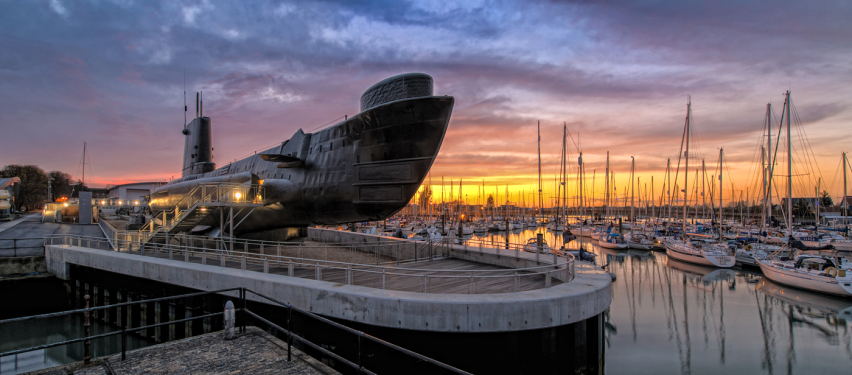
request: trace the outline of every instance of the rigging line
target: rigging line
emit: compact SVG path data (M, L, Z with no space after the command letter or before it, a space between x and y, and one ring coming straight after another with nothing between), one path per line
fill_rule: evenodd
M804 128L804 124L802 123L795 106L792 107L792 108L796 117L797 127L804 141L808 145L804 152L810 151L810 155L816 168L817 172L819 172L818 176L823 176L820 169L815 155L812 148L808 137Z
M346 115L345 115L337 118L315 128L309 131L312 132L313 132L325 126L329 125L342 118L346 117Z

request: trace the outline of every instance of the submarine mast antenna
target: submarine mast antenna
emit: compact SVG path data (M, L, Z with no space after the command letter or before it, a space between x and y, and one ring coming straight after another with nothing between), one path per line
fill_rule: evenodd
M186 98L186 79L185 68L184 71L184 93L183 97L184 101L184 128L182 131L183 134L186 135L188 134L187 125L187 114L188 110Z
M186 129L187 121L187 109L188 111L186 100L186 81L185 68L184 70L184 90L183 94L184 104L184 116L185 118L184 129Z

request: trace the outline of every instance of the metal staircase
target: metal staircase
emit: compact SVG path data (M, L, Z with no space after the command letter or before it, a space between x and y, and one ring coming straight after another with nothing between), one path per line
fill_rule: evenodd
M263 206L264 189L262 185L242 184L200 184L183 197L172 209L161 212L146 224L134 235L136 243L167 243L169 238L181 232L189 232L210 216L219 213L225 209L239 209L238 214L234 218L239 217L242 212L248 210L243 219L252 213L255 208Z

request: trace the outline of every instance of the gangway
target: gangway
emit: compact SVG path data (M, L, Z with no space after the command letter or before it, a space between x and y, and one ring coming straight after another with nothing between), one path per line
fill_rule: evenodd
M154 217L134 234L137 243L143 244L158 241L168 241L168 238L182 232L189 233L197 226L212 215L218 214L224 217L224 210L229 209L228 224L232 231L257 208L263 206L264 188L261 184L199 184L185 195L170 210L162 211ZM220 234L224 228L220 228Z

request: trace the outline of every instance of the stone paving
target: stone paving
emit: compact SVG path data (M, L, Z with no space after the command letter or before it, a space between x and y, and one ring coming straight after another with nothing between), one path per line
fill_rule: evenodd
M221 331L140 349L126 353L128 358L122 362L120 354L93 360L90 366L81 366L81 362L32 373L41 375L66 374L72 373L76 375L143 374L282 374L304 375L340 374L319 361L293 348L293 361L287 362L287 343L256 327L247 327L246 333L240 334L233 340L225 341Z

